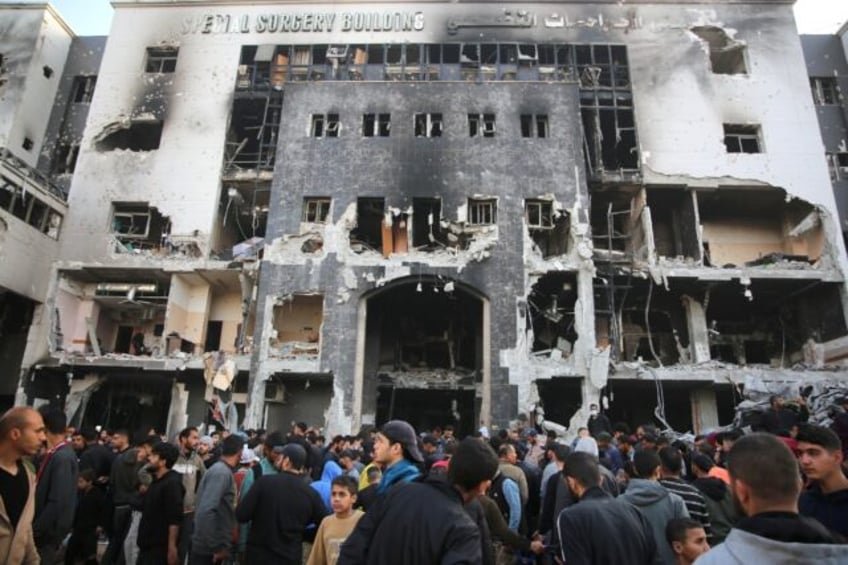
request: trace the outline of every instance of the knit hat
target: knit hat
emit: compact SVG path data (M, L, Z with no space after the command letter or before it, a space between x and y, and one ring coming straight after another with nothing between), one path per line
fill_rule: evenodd
M407 455L416 462L422 463L424 459L418 447L417 438L414 428L407 422L400 420L392 420L383 425L379 432L392 443L400 443L403 447L405 455Z

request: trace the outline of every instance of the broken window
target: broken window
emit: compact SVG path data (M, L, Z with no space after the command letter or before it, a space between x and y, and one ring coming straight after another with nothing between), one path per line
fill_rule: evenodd
M560 359L569 357L578 336L575 324L575 306L577 298L577 285L576 276L571 273L552 272L542 276L532 288L527 300L527 329L532 331L532 352L536 355L542 355Z
M165 218L154 208L143 202L114 202L110 232L123 247L130 250L138 248L148 249L161 246L170 229L170 222Z
M836 153L827 153L826 156L830 173L831 181L834 182L848 180L848 152L840 152Z
M691 29L692 33L708 45L710 63L712 72L716 74L746 74L747 70L745 58L745 44L731 38L723 29L713 26L699 26Z
M469 137L494 137L496 129L495 126L495 114L488 113L482 114L473 114L469 113L468 117Z
M310 223L325 223L329 217L331 198L305 197L304 200L302 221Z
M553 202L549 200L529 199L525 202L525 222L527 226L532 240L544 258L563 254L567 252L569 225L568 214L561 212L553 212Z
M520 116L521 126L521 131L522 137L528 138L532 137L547 138L549 134L548 127L548 116L545 114L524 114Z
M815 105L832 105L839 104L840 98L836 80L834 77L811 77L810 82Z
M100 152L117 150L148 151L159 149L164 123L160 120L153 121L145 120L143 121L132 121L127 124L119 124L108 128L100 138L96 140L96 149Z
M34 143L32 139L28 137L25 137L22 143L22 148L25 150L30 151L34 148Z
M647 202L649 206L652 223L652 228L656 253L661 256L674 258L678 257L699 260L701 256L701 247L699 241L699 228L696 209L696 203L691 192L680 189L648 189L647 194Z
M727 153L761 153L760 126L756 125L728 124L724 124L724 141Z
M418 113L414 115L414 133L415 137L440 137L442 133L442 113Z
M0 53L0 86L3 86L7 81L5 62L5 58L4 54Z
M494 199L480 199L468 198L468 210L467 221L469 225L492 225L496 223L497 219L496 213L497 211L497 201Z
M312 114L311 119L311 124L310 135L315 138L332 137L334 138L338 136L340 128L339 115L337 114Z
M4 209L19 219L52 238L57 239L62 220L62 215L51 208L29 191L24 191L21 185L4 176L0 178L0 209Z
M553 228L553 223L552 202L544 200L527 200L525 204L525 217L528 227L533 228Z
M368 249L378 252L382 247L382 238L385 209L385 202L384 198L360 197L357 201L357 208L356 227L350 231L350 240L351 248L357 252L362 252Z
M252 96L248 98L235 97L227 136L224 168L227 172L233 169L256 169L268 171L273 170L275 160L283 98L281 92L271 91L265 96Z
M54 174L73 174L75 169L76 162L79 154L80 147L78 143L71 144L69 143L60 143L57 146L53 169Z
M446 243L445 236L441 226L441 200L437 198L413 198L413 227L412 238L413 244L416 248L428 250L434 248L444 247Z
M323 295L304 295L296 294L280 299L273 309L273 323L274 331L272 335L270 356L275 357L291 357L316 356L320 351L320 344L321 326L323 322Z
M92 100L97 78L95 75L81 75L75 77L73 81L71 100L75 103L90 103Z
M367 113L363 115L363 124L362 126L363 136L368 137L388 137L390 134L390 121L391 115L387 113L373 114L375 113Z
M179 48L177 47L148 47L146 52L145 73L171 73L175 72Z

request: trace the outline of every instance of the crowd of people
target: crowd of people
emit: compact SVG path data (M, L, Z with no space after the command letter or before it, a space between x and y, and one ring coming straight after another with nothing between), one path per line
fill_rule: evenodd
M593 405L586 425L571 442L528 425L490 432L486 427L461 440L450 426L418 432L406 421L394 420L356 435L325 438L302 422L288 432L256 430L202 436L194 426L180 431L172 441L153 431L70 429L61 409L16 407L0 417L0 564L70 564L209 565L220 563L305 565L528 564L655 564L848 563L848 485L844 437L829 428L804 423L803 413L787 410L776 397L760 431L746 433L733 429L695 438L694 445L671 440L651 424L640 425L633 434L625 423L613 423Z

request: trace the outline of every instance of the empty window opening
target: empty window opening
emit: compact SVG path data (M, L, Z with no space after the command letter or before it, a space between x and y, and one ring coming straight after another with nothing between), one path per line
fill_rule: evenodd
M25 150L30 151L34 148L34 143L32 139L28 137L25 137L22 143L22 148Z
M527 330L532 332L532 349L533 355L564 359L571 355L574 344L578 336L575 324L575 306L577 298L577 281L574 273L556 273L544 274L532 288L527 300L526 308Z
M525 222L527 226L532 240L544 258L565 254L568 249L568 240L570 223L568 214L561 211L554 211L553 202L549 200L529 199L525 201Z
M62 222L63 216L38 198L30 191L26 191L17 183L4 176L0 180L0 207L27 224L54 239L58 239L59 231Z
M264 245L263 239L266 235L270 196L270 181L256 181L229 182L222 191L219 206L223 224L226 230L222 237L220 254L226 256L230 251L235 258L242 257L246 258L260 256Z
M96 141L95 146L98 152L118 150L143 151L155 150L159 148L163 129L163 121L148 121L132 121L127 124L118 124L106 128Z
M61 143L57 145L53 169L54 174L73 174L79 153L80 145L78 144Z
M52 77L54 73L53 69L49 66L45 65L42 70L43 70L43 76L48 79Z
M814 101L816 105L835 105L840 103L840 97L837 82L835 77L811 77L810 82Z
M824 234L818 212L813 206L799 199L785 200L786 192L778 189L753 189L722 189L714 191L701 191L697 193L698 211L702 228L705 264L717 267L761 266L772 269L775 265L792 264L796 267L804 266L820 258L824 249Z
M390 121L391 115L387 113L373 114L375 113L367 113L363 115L362 131L364 137L388 137L390 134Z
M594 247L599 260L612 261L620 260L630 262L638 249L646 249L640 258L647 259L647 244L642 224L642 212L645 206L644 199L639 197L639 191L630 190L596 191L590 195L590 220Z
M414 115L414 133L415 137L441 137L442 133L442 113L418 113Z
M468 119L469 137L486 137L490 138L495 136L496 127L496 121L495 114L488 113L482 114L474 114L468 113Z
M615 95L596 92L582 95L581 112L584 135L584 148L590 170L596 175L604 171L638 170L638 152L635 126L632 107L632 95ZM618 109L605 106L622 104Z
M270 356L275 357L290 357L297 358L317 356L320 351L320 344L321 326L323 322L323 304L324 300L322 295L303 295L295 294L281 299L273 308L273 321L274 333L272 334Z
M700 260L701 250L698 234L699 228L695 201L691 192L685 190L667 189L648 189L647 194L647 200L651 216L655 248L658 255L673 258L679 257L694 260Z
M92 100L96 83L97 77L93 75L81 75L75 77L73 82L71 100L75 103L90 103Z
M522 137L528 138L532 137L545 138L549 137L548 124L548 116L545 114L524 114L520 116L521 126L521 131Z
M148 47L146 51L145 73L171 73L175 72L179 49L176 47Z
M312 114L311 119L311 136L316 138L331 137L338 137L340 128L339 115L337 114Z
M160 214L158 210L143 202L114 202L110 232L118 242L119 250L128 251L139 249L151 249L164 247L166 237L170 231L170 221Z
M728 153L762 153L760 125L724 124L724 142Z
M413 210L412 241L417 250L434 250L446 246L446 237L441 225L441 200L437 198L413 198Z
M225 171L236 169L255 169L269 171L274 168L282 107L282 93L272 91L266 96L234 99L225 150Z
M740 42L729 37L723 29L712 26L701 26L690 29L696 36L708 45L710 63L712 72L718 74L747 74L747 69L745 59L745 45Z
M830 153L826 154L830 175L833 182L848 180L848 152L839 152L837 153Z
M330 212L331 198L305 197L304 200L302 221L312 223L326 223Z
M384 198L360 197L357 201L357 210L356 227L351 230L350 235L351 250L361 253L367 250L380 252L382 248L383 229L385 210L385 202Z
M469 225L494 225L497 221L497 201L494 199L480 199L468 198L468 212L467 221Z

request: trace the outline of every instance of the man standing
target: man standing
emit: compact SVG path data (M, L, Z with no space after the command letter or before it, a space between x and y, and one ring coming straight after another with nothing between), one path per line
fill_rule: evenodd
M477 525L466 513L464 506L485 491L497 470L498 461L490 447L479 440L468 438L460 443L448 469L448 480L433 478L390 489L361 519L342 547L338 565L368 564L373 565L405 565L476 564L482 562L481 534Z
M184 489L181 475L173 470L179 454L178 448L170 443L160 442L151 451L146 469L154 478L145 495L141 520L138 528L137 543L139 550L137 565L176 565L181 562L178 556L178 542L180 525L183 519L183 505Z
M77 489L78 465L76 454L65 437L66 419L64 412L55 408L46 408L42 414L46 430L46 440L48 450L42 458L37 472L36 509L33 531L36 545L43 565L54 565L57 561L57 556L62 541L72 529Z
M783 397L777 395L773 395L769 398L770 408L763 413L762 424L762 428L769 433L788 437L791 429L798 424L806 421L809 413L805 402L803 398L799 398L798 402L800 410L796 412L786 407Z
M682 468L682 454L676 447L663 447L658 453L661 463L661 476L659 483L670 492L676 494L683 499L690 517L700 523L709 537L711 531L710 520L704 496L697 488L682 480L681 476Z
M197 495L198 504L196 510L189 565L211 565L225 560L231 553L234 529L237 523L235 518L236 488L234 473L237 469L244 444L244 440L239 435L230 435L223 441L221 455L218 461L210 467L200 483Z
M79 470L90 469L94 471L96 479L96 483L101 484L108 482L113 461L115 456L112 450L105 445L99 442L99 436L96 430L90 427L84 427L80 432L85 446L79 456Z
M587 423L587 427L592 437L597 438L601 432L612 433L612 426L610 421L606 415L600 413L598 406L599 405L592 403L589 411L590 415Z
M707 541L707 535L700 523L695 520L684 518L670 520L666 528L666 540L670 546L675 556L674 565L692 565L697 558L708 551L710 547Z
M417 440L414 428L407 422L400 420L393 420L386 423L377 434L374 442L373 461L384 468L382 479L377 489L378 496L386 493L392 485L399 483L408 483L418 477L420 473L416 463L421 464L424 460L417 444Z
M173 469L182 475L182 483L184 488L183 513L183 520L180 528L179 551L180 564L184 562L188 552L191 538L196 502L196 496L197 488L206 469L204 462L196 450L199 442L199 435L196 427L187 427L178 434L179 456Z
M843 455L839 438L834 432L827 428L808 424L802 424L796 437L798 444L798 459L803 473L812 483L809 489L802 492L799 501L799 514L816 519L830 529L848 538L848 480L842 472Z
M279 461L281 473L274 475L264 475L255 483L236 509L236 516L239 522L251 522L246 549L246 563L281 563L285 565L299 565L302 561L302 548L306 527L311 524L319 524L328 512L319 494L307 484L303 476L308 453L299 445L291 443L282 448Z
M39 559L33 536L32 523L35 511L35 473L22 458L35 456L45 439L45 428L41 415L32 408L18 407L8 410L0 419L0 563L7 565L15 565L21 563L28 565L38 565Z
M657 552L656 544L647 521L640 511L630 504L609 495L598 486L601 480L597 459L590 454L579 452L566 457L563 473L569 489L578 502L562 511L557 520L557 527L561 557L570 565L612 564L627 565L642 565L654 562Z
M755 433L740 438L728 454L728 465L734 497L746 516L737 523L723 543L709 551L697 560L697 565L725 565L729 563L814 563L828 564L848 563L848 545L837 545L837 538L817 521L798 515L798 497L802 486L796 458L786 445L775 436L765 433Z

